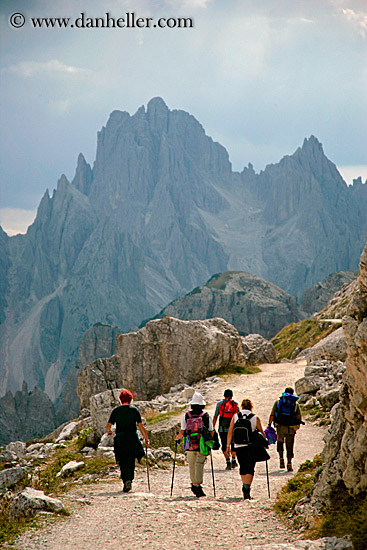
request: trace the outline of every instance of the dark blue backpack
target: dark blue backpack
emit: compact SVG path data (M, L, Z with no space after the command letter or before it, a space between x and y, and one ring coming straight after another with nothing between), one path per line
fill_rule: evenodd
M277 408L274 415L274 423L287 426L293 426L298 425L302 422L296 418L295 410L296 406L296 403L300 396L283 392L279 400Z

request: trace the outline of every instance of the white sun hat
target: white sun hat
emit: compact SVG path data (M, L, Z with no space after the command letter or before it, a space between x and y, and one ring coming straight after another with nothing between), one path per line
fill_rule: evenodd
M205 400L204 400L202 395L198 392L195 391L195 392L190 402L188 403L191 405L200 405L205 406L206 404Z

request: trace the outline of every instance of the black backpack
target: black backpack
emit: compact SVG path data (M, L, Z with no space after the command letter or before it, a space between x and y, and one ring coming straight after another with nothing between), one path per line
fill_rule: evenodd
M248 445L253 442L253 432L251 422L251 418L255 416L253 413L247 415L243 415L239 411L237 414L238 418L234 425L233 436L233 440L235 444L244 445L244 444Z

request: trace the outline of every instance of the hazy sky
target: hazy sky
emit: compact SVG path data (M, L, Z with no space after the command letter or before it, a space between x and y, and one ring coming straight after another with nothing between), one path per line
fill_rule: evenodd
M189 111L202 123L208 135L225 146L235 169L240 170L251 161L257 171L295 151L312 133L322 142L326 155L340 168L346 179L360 175L367 178L367 47L367 8L364 0L63 0L0 0L1 61L1 189L0 202L3 225L8 229L29 223L46 188L52 192L61 174L73 178L79 151L92 165L95 159L96 135L114 109L126 110L132 114L154 96L161 96L169 107ZM82 11L86 18L106 17L107 12L116 20L129 12L147 18L192 17L194 28L76 28L76 19ZM74 28L33 28L31 17L69 17ZM26 23L20 28L11 27L10 16L15 13L24 14ZM14 24L21 24L18 15Z

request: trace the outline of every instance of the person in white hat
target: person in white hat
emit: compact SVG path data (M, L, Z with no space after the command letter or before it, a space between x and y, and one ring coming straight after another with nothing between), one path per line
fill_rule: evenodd
M197 498L206 496L202 488L204 465L207 455L200 452L200 441L203 429L206 428L212 436L214 431L212 419L210 415L204 411L206 403L202 396L199 392L195 392L190 402L191 410L183 415L180 432L174 438L179 441L184 436L184 449L187 450L187 457L189 465L191 484L191 490Z

